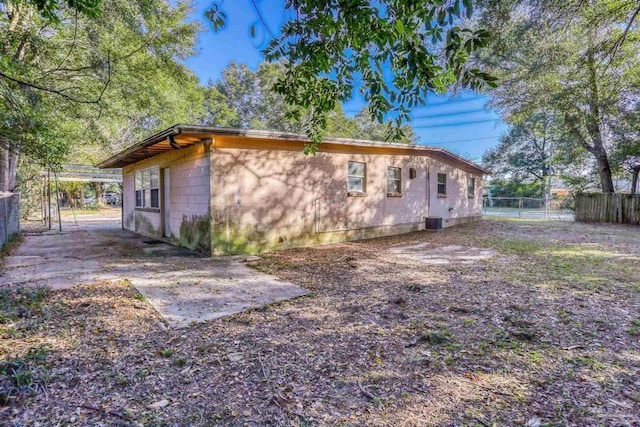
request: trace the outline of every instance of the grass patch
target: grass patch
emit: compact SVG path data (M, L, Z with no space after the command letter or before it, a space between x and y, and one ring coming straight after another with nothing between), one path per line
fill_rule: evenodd
M521 255L532 254L543 251L544 247L541 243L534 241L524 239L508 238L489 237L481 239L482 243L503 253Z
M629 335L636 336L640 336L640 320L633 320L631 321L631 325L630 327L626 329L626 331Z
M49 375L44 365L51 350L44 346L40 347L30 348L23 357L14 358L0 363L0 405L6 405L14 401L24 397L33 395L44 390L49 379Z
M18 320L33 317L41 312L45 301L49 295L50 291L44 287L18 287L10 288L0 289L0 325L14 322Z
M0 267L2 267L4 262L4 257L9 256L14 249L17 248L24 239L23 233L15 233L9 237L8 242L2 245L0 249Z

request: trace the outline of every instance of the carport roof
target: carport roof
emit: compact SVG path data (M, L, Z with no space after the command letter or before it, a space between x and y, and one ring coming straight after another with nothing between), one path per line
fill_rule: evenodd
M182 148L198 143L205 139L215 139L216 136L241 137L257 141L286 141L307 143L311 141L306 135L274 131L253 130L234 128L229 128L201 125L194 125L178 124L155 134L139 142L98 164L98 168L120 168L174 149L167 139L172 136L175 142ZM337 146L346 151L358 149L365 147L383 149L403 154L418 155L425 155L449 163L469 172L484 174L490 174L490 172L476 164L443 148L416 144L391 143L376 141L326 137L318 149L322 152L324 147Z

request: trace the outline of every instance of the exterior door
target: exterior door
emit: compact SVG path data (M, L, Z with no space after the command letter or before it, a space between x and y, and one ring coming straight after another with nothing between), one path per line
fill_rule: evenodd
M171 225L170 204L171 199L170 194L170 169L166 167L163 171L163 207L164 237L171 237Z

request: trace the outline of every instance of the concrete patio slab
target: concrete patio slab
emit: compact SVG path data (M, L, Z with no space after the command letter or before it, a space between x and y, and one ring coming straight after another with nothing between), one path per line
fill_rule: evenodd
M0 274L0 285L15 285L46 286L53 289L64 289L79 285L104 281L127 280L141 292L161 315L174 327L185 327L192 323L215 319L253 308L306 295L307 290L291 283L282 281L248 267L241 257L208 258L182 248L151 240L121 229L119 219L102 217L95 221L85 218L77 223L63 223L63 232L48 231L42 234L29 234L11 256L5 258L4 266Z
M455 245L440 245L427 242L413 245L398 244L388 250L391 255L401 258L407 258L420 261L429 264L440 265L456 263L467 264L471 264L486 259L490 258L495 255L495 251L491 249L471 247L466 247Z

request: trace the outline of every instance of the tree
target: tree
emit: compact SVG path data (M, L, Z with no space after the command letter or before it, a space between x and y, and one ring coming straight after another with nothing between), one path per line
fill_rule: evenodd
M255 72L243 64L232 63L222 73L221 78L217 81L208 83L204 100L204 112L198 123L221 126L273 130L288 132L301 132L307 130L310 125L307 114L302 114L298 117L291 114L293 108L285 100L284 96L273 91L273 84L286 74L286 69L283 63L261 63ZM409 125L402 126L402 136L394 135L389 126L370 119L368 112L365 108L353 118L347 117L339 104L328 114L325 132L328 136L381 141L388 141L414 143L418 139Z
M492 197L496 198L500 197L511 198L517 197L518 198L522 197L533 198L539 197L541 192L541 185L540 181L536 181L528 183L516 178L512 179L493 178L488 185L488 189Z
M609 123L624 103L631 99L638 86L631 71L640 68L638 26L635 20L639 10L635 2L620 0L569 1L560 3L548 0L487 1L478 21L479 27L488 29L496 36L490 47L479 56L479 63L498 78L499 87L492 94L492 103L503 115L506 121L516 124L538 111L552 112L560 118L564 132L571 136L565 140L568 144L577 144L591 155L597 166L602 192L614 192L609 154L615 141L611 140Z
M52 167L62 162L71 151L82 151L83 144L93 147L85 151L96 153L96 144L105 143L105 148L129 141L136 129L154 129L181 116L200 114L193 109L201 107L201 99L195 90L197 81L191 72L175 61L192 53L199 26L185 21L190 10L186 3L177 2L171 5L159 0L86 0L80 1L32 0L0 1L0 122L0 190L13 190L20 156L28 156L38 163Z
M616 120L611 126L613 134L617 141L616 146L612 154L612 161L618 168L626 171L631 174L631 184L630 191L632 195L638 193L638 183L640 172L640 107L633 110L622 110Z
M500 142L497 146L487 151L483 156L482 163L493 171L497 176L506 177L517 181L528 180L537 180L540 184L541 193L539 196L544 197L553 157L553 146L557 144L556 121L555 117L542 113L536 113L526 119L511 127L507 133L501 137Z
M306 147L305 152L315 152L328 125L329 113L353 96L354 90L358 89L367 103L370 117L381 123L391 115L397 131L409 118L410 109L425 103L428 92L444 93L456 80L472 89L477 90L494 85L492 77L477 68L465 67L470 54L488 43L489 34L482 29L473 30L459 25L462 18L471 16L473 4L471 0L430 0L418 2L383 0L372 2L365 0L342 1L338 0L286 0L285 5L285 21L277 36L266 26L259 9L254 8L270 41L264 52L268 61L286 61L286 72L274 85L275 89L293 109L288 116L298 121L303 113L308 114L308 125L305 130L313 142ZM215 30L225 27L226 17L221 1L214 1L212 6L206 13ZM256 35L256 26L252 26L251 33ZM388 70L388 77L382 70Z

